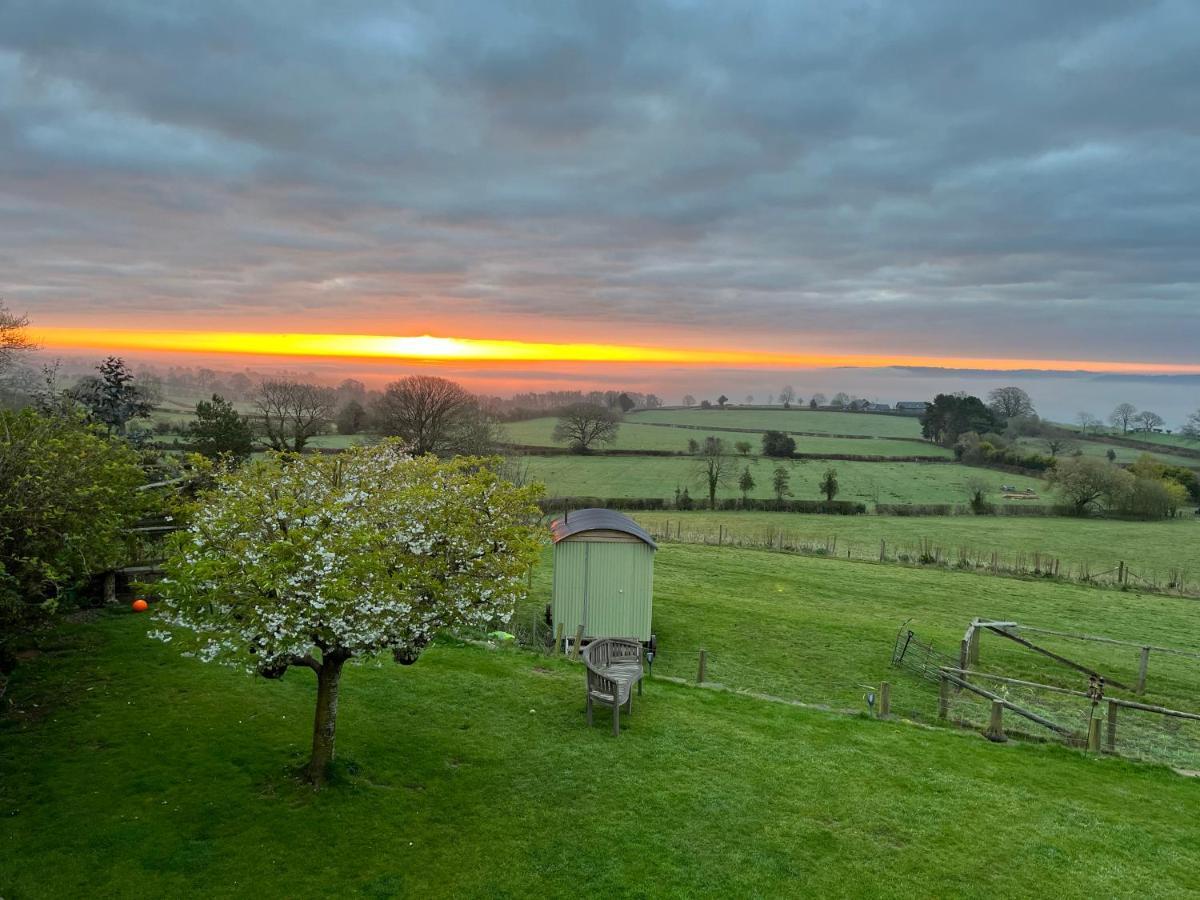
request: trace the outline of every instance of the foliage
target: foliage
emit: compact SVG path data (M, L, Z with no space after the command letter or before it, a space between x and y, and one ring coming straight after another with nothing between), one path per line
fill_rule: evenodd
M357 435L363 430L367 422L367 413L362 403L355 399L350 399L338 411L336 417L336 427L339 435Z
M988 405L1000 419L1011 419L1019 417L1034 417L1036 413L1033 403L1027 392L1018 387L1009 386L995 389L988 394Z
M1084 515L1093 510L1110 509L1119 506L1127 492L1131 490L1134 476L1107 461L1086 457L1076 457L1059 461L1056 467L1048 472L1046 479L1049 486L1058 493L1076 515Z
M734 444L734 448L738 454L744 457L749 455L753 447L750 441L736 441Z
M121 564L127 548L126 531L148 506L146 496L136 490L144 481L137 454L128 444L81 420L77 415L48 416L27 408L18 412L0 411L0 668L3 664L5 638L49 612L84 586L90 577Z
M746 467L738 478L738 487L742 494L742 499L743 505L746 501L749 493L755 486L755 481L749 467Z
M832 501L839 491L839 485L837 475L837 470L833 468L829 468L824 472L820 485L820 490L825 496L827 501Z
M1130 467L1130 471L1137 477L1174 481L1183 487L1193 500L1200 501L1200 478L1195 470L1180 466L1169 465L1144 452Z
M1181 434L1191 440L1200 440L1200 408L1189 415L1185 423L1181 429Z
M302 665L318 672L319 690L312 756L305 774L320 784L333 751L338 681L345 660L390 649L399 661L412 662L439 629L484 626L507 619L524 588L524 577L537 552L535 501L541 487L516 488L496 475L499 461L462 457L445 463L432 456L407 457L396 440L368 448L354 448L338 456L272 457L217 476L215 487L193 507L189 530L174 536L161 590L160 620L168 627L193 633L186 645L202 659L240 664L267 677L280 677L291 666Z
M581 403L571 405L563 410L555 427L553 435L555 441L567 444L576 453L587 453L597 444L609 444L616 439L621 419L620 415L612 409L597 404Z
M259 422L269 447L278 452L302 452L310 439L324 430L333 415L335 392L329 388L288 379L269 379L260 384L255 396L255 403L259 416Z
M81 380L71 393L73 398L85 408L91 421L104 425L111 432L125 435L129 421L135 418L148 418L154 406L140 387L122 359L108 356L97 368L100 377L90 376Z
M961 435L970 432L983 433L1000 430L1003 426L1003 420L977 397L965 395L938 394L919 419L923 437L947 447L953 447Z
M782 466L778 466L773 470L772 483L772 489L777 503L782 505L785 497L791 496L790 483L790 476L788 470Z
M446 456L478 450L490 453L493 446L493 424L472 396L460 384L435 376L416 375L403 378L388 385L376 406L376 416L381 433L402 438L413 455L432 454Z
M796 441L789 435L780 431L767 431L761 437L763 456L778 458L789 458L795 453Z
M1161 416L1154 412L1145 410L1138 413L1134 420L1141 431L1148 433L1160 428L1165 424L1165 420Z
M968 497L968 504L974 514L981 515L986 514L992 511L991 505L988 500L988 496L992 488L991 482L977 474L972 474L964 482Z
M214 393L210 401L199 401L196 407L194 420L188 424L188 435L197 452L210 459L225 457L240 461L249 457L253 449L253 433L249 421L237 412L232 403Z

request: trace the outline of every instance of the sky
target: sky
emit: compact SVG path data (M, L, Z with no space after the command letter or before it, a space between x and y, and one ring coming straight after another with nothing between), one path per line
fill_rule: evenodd
M793 369L805 364L931 364L1197 372L1200 359L1200 3L1084 2L654 3L445 3L3 0L0 4L0 299L30 317L48 349L90 347L79 332L103 328L106 347L138 347L137 331L263 333L257 351L279 346L275 333L436 337L695 351L697 369ZM563 350L545 360L564 373L593 371ZM719 365L699 352L733 354Z

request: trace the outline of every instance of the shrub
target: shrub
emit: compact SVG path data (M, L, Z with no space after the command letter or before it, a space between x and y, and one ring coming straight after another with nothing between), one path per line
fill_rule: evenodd
M767 431L762 436L762 452L764 456L776 458L788 458L795 452L795 441L791 436L779 431Z

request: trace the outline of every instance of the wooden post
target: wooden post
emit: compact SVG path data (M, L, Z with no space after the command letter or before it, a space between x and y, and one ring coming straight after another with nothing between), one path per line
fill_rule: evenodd
M879 718L887 718L890 714L890 683L885 681L881 683L879 693L879 709L878 714Z
M1125 565L1124 561L1120 561L1118 567L1118 578L1117 580L1118 584L1123 584L1125 579Z
M969 651L969 661L972 666L977 665L979 661L980 646L981 628L975 628L971 635Z
M1008 740L1004 733L1002 720L1003 708L1003 703L999 700L992 700L989 723L984 734L987 739L994 742L1004 742Z
M1143 647L1141 651L1138 676L1135 691L1138 694L1143 694L1145 691L1150 651L1150 647Z
M116 583L116 571L110 571L104 574L103 591L103 602L107 605L113 605L117 603Z
M950 693L950 681L942 674L939 683L939 702L938 715L940 719L944 719L948 718Z
M1101 748L1101 719L1094 717L1089 720L1089 726L1087 740L1087 750L1090 752L1100 752Z
M707 657L706 650L702 648L699 651L699 657L697 679L697 683L702 683L705 681L706 673L706 665Z
M1107 749L1111 752L1115 752L1115 748L1117 731L1117 719L1119 708L1115 703L1107 702Z
M718 540L718 546L721 546L723 543L723 525L719 525Z
M579 659L580 657L582 641L584 634L584 627L581 623L577 629L571 654L571 659Z
M557 625L555 637L554 651L555 655L559 652L564 652L564 623L560 621Z
M882 563L886 560L886 544L885 540L881 540L880 547L880 554L879 559Z

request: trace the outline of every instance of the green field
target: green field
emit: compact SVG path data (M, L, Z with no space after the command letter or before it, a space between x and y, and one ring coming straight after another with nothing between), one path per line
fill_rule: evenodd
M841 489L836 499L875 503L965 504L968 498L964 482L970 477L981 477L998 489L1002 484L1042 492L1043 484L1037 479L951 463L915 463L803 460L777 461L759 457L736 461L734 475L729 485L718 490L718 498L741 496L736 486L737 475L748 466L756 483L751 497L771 498L773 472L780 463L789 471L791 490L796 499L823 499L817 487L827 467L836 468ZM551 456L524 456L532 477L545 482L549 497L581 496L600 497L673 497L676 486L687 486L693 499L708 498L695 459L655 457Z
M1067 452L1059 455L1071 455L1077 450L1087 457L1106 457L1110 450L1115 453L1115 461L1122 464L1132 463L1148 451L1137 448L1095 441L1075 440ZM1157 459L1168 464L1193 468L1200 468L1200 458L1184 456L1169 452L1170 445L1163 444L1163 451L1156 451L1151 454ZM1026 452L1049 456L1049 451L1044 441L1037 438L1022 438L1015 442Z
M438 644L411 668L369 663L351 666L342 682L338 779L319 795L299 786L288 774L306 752L314 692L312 673L297 671L274 683L199 663L144 637L145 618L112 614L46 638L43 655L18 668L0 727L1 894L6 897L297 896L543 897L608 896L933 896L998 897L1193 896L1200 883L1195 867L1197 783L1159 767L1090 757L1057 746L991 745L975 734L840 716L652 681L619 739L584 723L579 665L518 652ZM887 628L854 607L870 597L872 585L855 582L844 599L835 582L813 583L822 568L800 560L795 574L762 572L757 553L726 561L700 551L666 551L659 612L672 641L742 629L767 638L801 609L824 604L830 643L852 648L845 674L877 672L857 660L878 657L900 609L887 609ZM948 630L957 619L952 578L925 602ZM803 670L820 641L793 635L788 665ZM705 598L735 606L703 625L684 622ZM1086 619L1087 599L1056 594L1050 605ZM715 595L694 566L711 562L720 588Z
M711 679L735 686L837 707L859 707L864 687L898 679L893 703L911 715L931 720L936 713L937 686L898 674L889 665L892 645L902 622L956 656L966 626L975 616L1200 651L1200 603L1192 599L1101 589L1095 587L750 550L665 543L656 555L654 625L661 651L654 670L694 678L699 647L706 648ZM1037 681L1079 688L1087 679L999 638L985 639L982 667ZM1174 708L1197 709L1195 689L1200 683L1196 661L1181 657L1156 656L1148 695ZM1086 659L1116 679L1132 683L1137 675L1138 649L1044 638L1042 644L1077 659ZM549 564L541 566L525 616L536 616L549 601L551 586ZM1190 723L1197 742L1196 768L1200 768L1200 723Z
M1200 584L1200 520L1193 516L1151 522L1047 517L966 516L852 516L723 511L665 512L642 511L629 514L657 534L682 530L686 541L717 540L719 531L724 540L760 544L781 538L790 543L832 542L842 557L848 553L855 558L876 559L883 540L890 552L916 552L924 540L942 548L944 557L952 557L960 547L968 549L973 558L984 558L994 551L1009 561L1019 554L1058 557L1064 567L1085 563L1093 574L1112 569L1123 559L1132 571L1161 577L1177 569L1190 582Z
M690 439L702 443L709 435L721 438L731 449L736 442L743 441L751 443L753 455L761 451L761 433L744 433L704 429L698 426L734 427L714 420L713 415L696 415L698 427L665 427L640 423L641 414L637 414L621 424L615 441L600 449L667 451L685 453ZM797 453L863 455L897 457L932 456L949 458L954 454L949 450L933 444L900 439L827 437L802 435L795 438ZM558 419L551 417L504 424L507 439L513 443L529 446L563 446L553 440L553 431Z
M653 422L711 427L715 426L767 430L810 432L825 434L901 438L921 438L921 429L917 417L862 413L838 412L803 409L706 409L685 409L643 410L631 413L628 419L632 422Z

